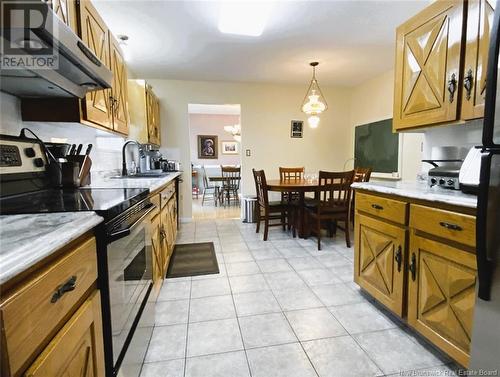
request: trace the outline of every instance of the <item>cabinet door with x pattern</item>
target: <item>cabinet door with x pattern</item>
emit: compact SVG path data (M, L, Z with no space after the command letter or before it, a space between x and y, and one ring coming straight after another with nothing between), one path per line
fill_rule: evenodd
M83 41L95 55L107 68L111 69L109 32L104 22L92 4L89 0L82 0L79 7L80 15L80 33ZM105 89L89 92L82 101L83 115L83 120L91 122L107 128L112 129L112 113L111 89Z
M393 129L398 130L432 124L452 121L458 119L458 108L460 89L460 58L462 46L462 30L464 10L464 1L437 1L397 28L394 107Z
M406 230L402 227L396 226L374 218L357 213L355 221L355 245L354 278L357 283L380 302L396 314L402 317L403 309L403 294L404 278Z
M464 72L461 118L466 120L483 117L484 115L484 105L486 86L487 62L488 58L490 35L496 3L494 0L468 0L467 24Z

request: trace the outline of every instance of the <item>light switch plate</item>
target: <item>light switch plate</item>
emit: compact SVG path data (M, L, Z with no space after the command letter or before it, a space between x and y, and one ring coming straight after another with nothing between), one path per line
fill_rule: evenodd
M251 156L251 152L250 149L246 149L246 156L249 157Z

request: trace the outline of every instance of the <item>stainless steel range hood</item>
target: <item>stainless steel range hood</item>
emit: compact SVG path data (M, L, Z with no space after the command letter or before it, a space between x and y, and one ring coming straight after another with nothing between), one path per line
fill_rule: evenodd
M111 87L113 76L111 71L91 52L74 32L56 16L48 4L43 2L38 3L25 1L13 2L0 1L2 13L11 12L11 17L2 16L3 23L0 32L0 40L2 44L1 59L0 90L22 98L73 97L83 98L87 92ZM54 60L42 60L48 58L54 58Z

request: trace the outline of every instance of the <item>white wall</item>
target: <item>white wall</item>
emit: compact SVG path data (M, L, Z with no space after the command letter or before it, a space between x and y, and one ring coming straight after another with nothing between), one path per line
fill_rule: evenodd
M195 165L240 165L240 154L224 154L222 150L222 141L234 141L233 136L224 130L224 126L233 126L240 123L240 115L222 114L189 114L190 143L191 155L191 162ZM217 148L218 154L218 159L198 159L198 135L214 135L218 136Z
M168 158L181 160L185 171L190 167L188 112L188 103L211 104L241 104L242 145L242 194L254 194L254 186L251 168L264 169L269 179L279 177L278 166L305 166L306 171L331 170L341 170L345 162L352 154L352 148L350 144L352 130L349 111L350 105L349 89L321 87L329 105L328 111L323 114L319 128L312 130L305 124L304 139L290 139L290 122L293 118L306 121L305 115L299 110L307 85L281 85L246 83L208 82L165 80L148 80L161 103L162 151L166 152ZM191 174L184 174L181 193L183 198L181 217L191 218ZM249 148L251 156L247 157L245 152Z

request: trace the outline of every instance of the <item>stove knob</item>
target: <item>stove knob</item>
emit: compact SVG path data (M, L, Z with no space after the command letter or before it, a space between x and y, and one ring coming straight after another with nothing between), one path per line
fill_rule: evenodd
M445 184L445 180L444 179L440 179L439 182L440 185L444 185Z
M437 182L436 178L431 178L431 183L432 185L436 185L437 183Z
M34 149L35 148L28 147L30 148L25 148L24 150L25 154L28 158L32 158L35 157L36 153Z
M449 186L453 186L454 184L454 180L450 179L447 181L447 183Z
M34 161L34 165L39 168L44 167L44 160L41 158L37 158L32 161Z

